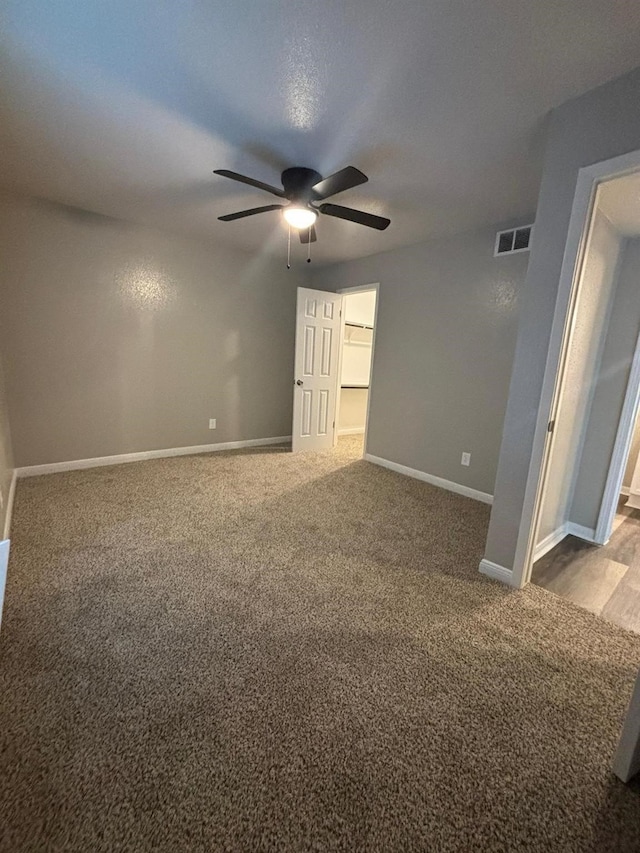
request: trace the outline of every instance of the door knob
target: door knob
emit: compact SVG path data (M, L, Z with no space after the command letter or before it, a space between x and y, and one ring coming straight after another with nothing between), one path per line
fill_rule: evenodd
M303 385L303 381L299 379L296 381L296 385L301 386Z

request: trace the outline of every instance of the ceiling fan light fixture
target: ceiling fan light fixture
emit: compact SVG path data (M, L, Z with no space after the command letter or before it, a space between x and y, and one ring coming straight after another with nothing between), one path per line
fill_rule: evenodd
M316 221L318 214L313 210L309 208L300 206L289 206L284 209L283 214L284 218L288 224L297 229L307 229L312 227Z
M284 170L281 175L282 189L226 169L214 170L216 174L270 193L289 203L286 204L272 204L220 216L219 220L228 222L275 210L282 211L284 222L298 231L301 244L315 242L317 238L314 225L320 213L382 231L390 225L390 219L364 211L324 202L328 198L367 182L368 177L354 167L348 166L325 178L315 170L305 167L291 167Z

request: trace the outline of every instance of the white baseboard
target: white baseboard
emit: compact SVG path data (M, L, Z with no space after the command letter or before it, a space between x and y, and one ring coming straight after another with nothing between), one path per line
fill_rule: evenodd
M568 535L566 523L565 523L553 531L534 547L533 560L535 562L547 553Z
M366 453L365 452L364 459L372 463L389 469L393 471L428 483L430 484L485 503L491 504L493 500L493 495L442 478Z
M577 537L596 544L595 539L595 529L586 527L569 521L565 525L567 534Z
M10 542L7 538L3 541L0 541L0 627L2 620L2 614L8 566Z
M513 586L513 571L486 559L482 559L479 566L479 571L483 574L510 586Z
M10 531L12 514L14 502L17 477L17 470L14 468L12 475L9 491L7 499L3 537L4 541L10 539Z
M595 539L595 530L567 521L538 543L534 549L533 556L533 561L535 562L547 553L567 536L571 535L596 544Z
M364 434L366 428L362 427L356 427L354 428L348 428L338 429L338 436Z
M52 463L23 467L16 469L17 477L21 478L75 470L129 463L151 459L200 454L222 451L287 443L291 441L291 435L258 439L226 442L215 444L192 446L146 451L117 455Z
M614 773L625 783L629 782L636 774L640 773L640 672L636 679L634 690L628 708L612 768Z

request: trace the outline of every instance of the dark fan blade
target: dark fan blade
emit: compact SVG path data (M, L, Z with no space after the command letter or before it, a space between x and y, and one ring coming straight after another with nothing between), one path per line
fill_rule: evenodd
M311 226L311 229L301 229L299 232L299 236L301 244L306 244L312 242L316 242L317 238L315 226Z
M281 209L283 205L274 204L246 210L218 217L219 220L224 221L231 221L242 218L265 212Z
M367 176L354 167L349 166L320 181L312 187L316 199L323 199L352 188L368 181Z
M357 223L362 225L380 230L386 229L390 223L389 219L378 216L365 212L333 204L329 203L321 204L319 208L321 213Z
M286 197L283 190L251 178L229 170L221 169L223 170L214 170L214 173L268 192L282 198Z

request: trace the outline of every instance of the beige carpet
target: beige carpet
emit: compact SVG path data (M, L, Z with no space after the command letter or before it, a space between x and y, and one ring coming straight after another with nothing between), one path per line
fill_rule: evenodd
M18 484L4 622L0 639L0 848L4 851L510 851L640 851L640 792L617 781L608 770L640 657L640 639L536 587L517 593L478 575L489 508L357 460L358 440L343 440L338 451L299 457L273 449L154 461L25 480Z

